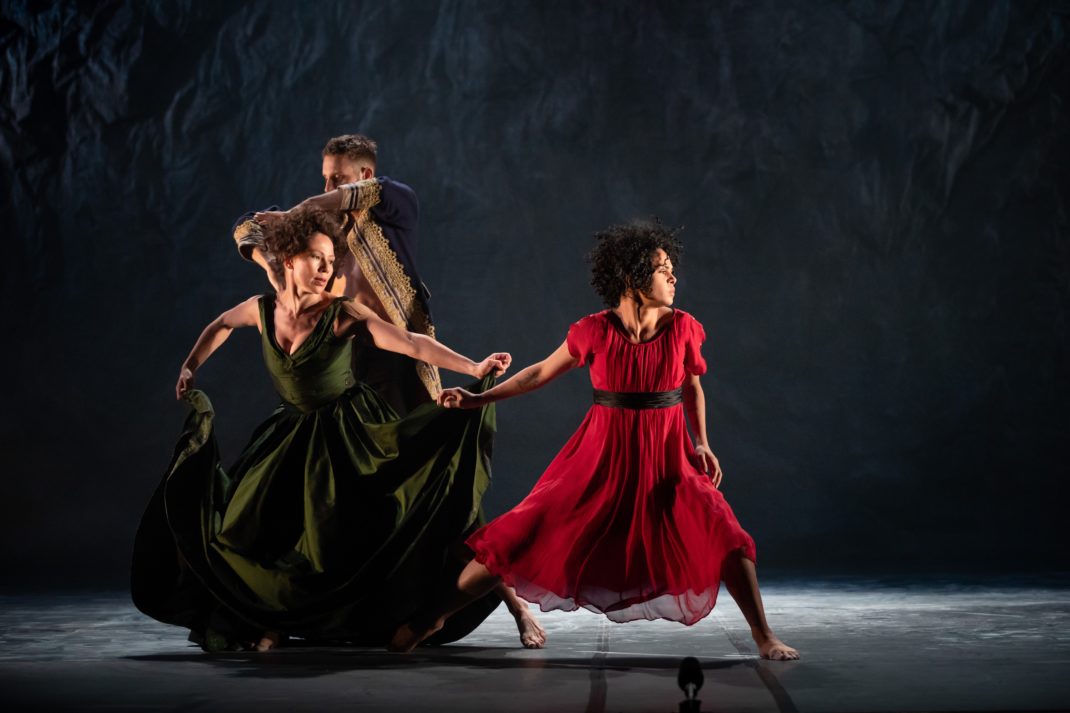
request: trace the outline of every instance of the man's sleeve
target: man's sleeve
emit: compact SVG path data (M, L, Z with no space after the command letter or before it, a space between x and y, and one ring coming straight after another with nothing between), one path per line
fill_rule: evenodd
M384 176L339 186L342 193L342 211L360 211L369 209L377 221L394 226L403 230L415 230L418 221L419 207L415 192L407 185Z
M240 254L245 259L251 261L255 249L264 247L264 236L262 227L253 219L257 211L251 211L242 215L232 226L231 233ZM267 211L276 211L280 208L274 205L262 210Z

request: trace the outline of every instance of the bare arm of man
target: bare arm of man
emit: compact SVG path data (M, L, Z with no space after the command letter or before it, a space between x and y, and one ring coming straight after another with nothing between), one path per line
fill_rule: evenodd
M287 211L263 211L255 213L255 221L265 227L279 221L288 213L293 210L302 209L327 212L340 212L344 210L356 210L343 205L344 201L350 194L346 191L347 185L343 187L309 197Z
M383 177L374 177L351 183L345 184L335 189L306 198L291 209L333 212L357 212L374 208L378 219L390 224L409 229L413 229L418 221L419 210L418 201L413 190L405 184ZM266 211L255 214L255 220L263 226L281 218L287 211Z

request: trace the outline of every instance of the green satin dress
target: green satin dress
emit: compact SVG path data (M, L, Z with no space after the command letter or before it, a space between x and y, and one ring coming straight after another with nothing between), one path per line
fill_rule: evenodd
M479 410L448 410L426 403L401 419L375 391L354 379L352 369L353 339L336 337L333 324L343 301L338 299L326 309L310 336L289 356L278 346L273 333L274 295L260 298L263 356L283 404L258 428L230 471L223 470L213 432L213 408L204 392L193 390L185 397L192 409L166 472L143 517L136 536L132 570L132 595L137 608L157 620L189 628L193 639L209 650L232 648L269 630L315 642L344 642L363 645L384 645L396 628L451 584L463 565L463 537L482 522L480 500L490 481L490 457L495 420L493 405ZM465 636L501 601L493 597L477 602L454 618L430 643L445 643ZM494 381L489 376L473 388L481 391Z

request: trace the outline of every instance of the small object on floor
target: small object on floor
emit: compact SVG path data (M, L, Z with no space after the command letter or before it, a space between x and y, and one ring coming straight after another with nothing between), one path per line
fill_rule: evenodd
M679 704L679 713L699 713L701 701L697 699L697 694L705 681L699 661L695 657L687 656L681 662L678 674L678 685L685 694L687 698Z

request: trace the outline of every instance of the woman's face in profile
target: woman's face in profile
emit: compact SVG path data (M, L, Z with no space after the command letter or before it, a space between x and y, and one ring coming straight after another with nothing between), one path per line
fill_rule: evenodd
M299 291L304 292L322 293L334 272L335 255L332 240L327 236L318 232L313 234L309 240L305 251L291 258L292 273L294 282Z

